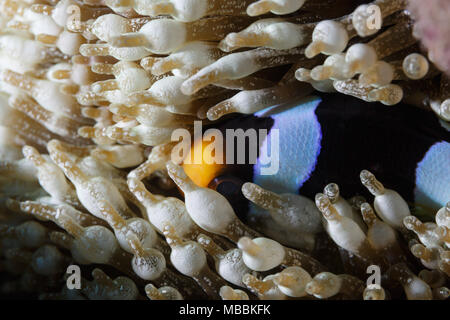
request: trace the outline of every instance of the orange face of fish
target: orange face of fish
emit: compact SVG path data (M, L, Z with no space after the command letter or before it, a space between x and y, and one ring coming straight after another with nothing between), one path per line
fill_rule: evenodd
M186 173L198 186L207 187L211 181L225 170L226 166L225 164L222 144L211 135L205 134L202 140L195 141L182 165Z

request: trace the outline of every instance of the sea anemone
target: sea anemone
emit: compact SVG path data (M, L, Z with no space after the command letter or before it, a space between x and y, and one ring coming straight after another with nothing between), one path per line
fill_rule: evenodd
M371 171L361 170L360 179L374 201L357 196L346 201L340 194L338 183L324 184L313 199L296 194L274 192L250 181L240 185L239 194L273 218L274 226L270 235L241 220L230 200L209 185L212 179L206 172L198 181L182 160L173 161L173 152L178 146L172 137L177 130L194 131L194 121L202 120L213 128L232 115L252 115L275 106L293 104L314 92L319 95L333 92L393 107L401 102L432 112L445 127L450 119L449 81L450 69L450 48L447 34L450 5L449 1L389 0L362 1L352 0L98 0L0 0L0 196L0 268L5 271L0 288L2 294L23 294L44 299L142 299L145 295L152 300L209 299L239 300L258 299L448 299L450 268L450 204L420 217L400 193L384 186ZM67 270L81 269L81 287L74 289L66 284ZM380 283L368 283L366 270L373 265L384 271Z

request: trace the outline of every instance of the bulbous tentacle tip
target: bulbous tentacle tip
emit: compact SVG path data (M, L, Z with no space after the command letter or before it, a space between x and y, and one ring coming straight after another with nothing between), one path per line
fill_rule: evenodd
M162 2L160 3L154 3L149 5L148 9L147 9L152 16L165 15L170 15L175 14L176 10L174 4L169 2L167 3Z
M27 145L22 148L22 152L25 158L32 160L32 161L35 160L37 161L38 159L36 158L40 157L40 153L33 147Z
M322 193L317 193L315 197L315 202L318 209L323 213L327 211L331 205L330 199L324 194Z
M241 189L243 194L246 198L254 203L259 206L265 209L270 211L277 210L283 208L283 201L282 197L255 184L248 182L244 183Z
M366 287L363 293L363 299L366 300L385 300L386 298L386 294L384 290L380 285L372 284Z
M259 279L255 276L251 274L245 274L242 279L242 282L245 286L258 295L262 296L270 290L277 287L276 286L271 280L266 281L268 280L267 279L261 280Z
M166 168L170 176L172 173L175 177L175 174L180 174L182 171L181 167L171 161L168 161L166 164Z
M353 197L348 200L349 204L351 205L353 209L358 211L361 210L361 205L366 202L367 202L367 199L365 197L361 196L358 195Z
M321 41L314 41L310 43L305 50L305 56L309 59L311 59L320 54L325 48L325 43Z
M369 101L378 101L386 105L390 106L398 104L403 98L404 94L403 89L399 86L394 84L391 84L375 89L369 92L368 97Z
M313 280L306 284L305 289L305 290L308 294L313 296L316 295L320 294L321 290L321 287L317 281Z
M306 284L305 290L307 293L321 299L326 299L331 297L335 295L339 292L341 288L342 282L341 278L339 276L329 272L323 272L314 276L314 277L311 281Z
M305 82L309 82L312 79L311 74L311 70L304 68L300 68L295 71L295 78L299 81Z
M169 72L175 69L183 68L184 64L181 58L178 58L174 56L170 56L166 58L154 58L154 60L151 64L151 73L156 76L160 76ZM148 65L150 63L147 63L147 67Z
M450 229L444 225L442 226L438 226L434 231L435 234L439 237L442 242L450 243Z
M152 284L147 284L145 287L145 292L149 299L154 300L159 300L162 298L159 292L156 287Z
M219 294L223 301L224 300L249 300L248 294L243 291L238 289L234 289L228 286L222 286L219 291Z
M145 286L145 290L147 297L151 300L182 300L183 298L181 294L176 289L172 287L166 286L159 288L156 287L152 284L148 284Z
M147 295L150 299L155 300L182 300L184 299L182 295L176 288L169 286L164 286L157 289L157 294L153 289L151 292L151 296Z
M115 36L111 38L109 42L111 46L119 48L129 47L133 47L146 46L149 44L147 37L145 35L137 33L129 33L127 34L123 34L119 36Z
M127 182L128 188L129 186L130 191L134 192L137 191L138 188L142 188L143 187L143 183L136 178L130 177L128 177Z
M61 150L61 146L62 146L60 141L56 139L51 139L47 144L47 148L49 152L54 151L56 151Z
M224 116L235 112L239 112L239 108L236 106L232 100L226 100L212 107L207 111L206 116L209 120L214 121L219 119Z
M33 12L46 15L49 16L51 16L54 10L54 7L50 5L40 4L32 4L30 8Z
M273 2L269 0L260 0L258 1L253 3L248 6L246 11L249 16L257 16L262 15L269 12L275 7Z
M62 84L59 89L61 93L68 95L76 95L80 90L80 86L76 84Z
M167 243L171 246L175 246L182 245L184 242L181 237L179 237L175 229L171 224L167 223L164 227L163 229L163 233L166 239Z
M83 116L87 118L96 119L100 117L101 116L101 112L95 108L87 107L83 107L81 110L82 117Z
M338 197L339 199L339 186L335 183L331 183L324 187L323 193L332 201L332 202L337 200Z
M118 140L130 138L130 130L127 128L122 128L115 126L109 126L108 128L107 126L105 133L107 137L114 140Z
M95 138L96 136L96 129L92 127L86 126L78 128L78 131L77 131L80 136L84 138Z
M375 177L370 171L366 170L362 170L360 173L360 178L363 184L366 183L373 181L375 178Z
M196 239L199 244L205 247L206 246L208 246L212 240L212 239L204 234L199 234Z
M112 280L105 272L98 268L95 268L91 273L92 276L94 280L95 281L99 283L108 284L112 284Z
M416 257L425 260L430 260L432 253L431 251L421 244L416 244L411 247L411 253Z
M408 78L415 80L421 79L426 76L429 70L429 64L427 59L422 55L417 53L413 53L405 57L402 64L403 71Z
M362 184L375 196L383 194L385 191L384 187L381 182L379 182L376 178L374 174L367 170L362 170L360 174L360 179Z
M237 244L238 248L242 250L244 252L250 255L256 255L260 253L262 249L261 247L256 244L253 240L248 237L244 237L240 238Z
M404 226L409 230L414 231L419 231L419 230L423 224L417 217L411 215L404 218L403 221Z
M450 99L445 99L441 104L439 108L439 114L442 119L450 122Z
M366 203L362 203L360 207L361 213L364 221L369 227L373 225L377 220L378 222L378 218L374 211L372 207L369 203L365 202Z

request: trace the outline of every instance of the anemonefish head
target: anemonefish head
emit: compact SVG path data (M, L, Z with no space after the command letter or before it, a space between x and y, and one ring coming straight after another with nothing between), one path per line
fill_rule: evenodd
M190 151L184 160L182 165L186 174L190 177L193 182L202 187L207 187L214 179L222 174L226 170L225 159L225 155L222 148L223 142L219 142L217 136L210 132L206 132L202 137L195 140L191 147Z

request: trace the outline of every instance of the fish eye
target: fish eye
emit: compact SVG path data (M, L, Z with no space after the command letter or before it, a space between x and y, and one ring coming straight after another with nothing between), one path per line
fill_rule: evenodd
M221 175L215 178L209 183L208 187L220 193L227 198L230 197L241 195L241 188L244 182L238 178L229 174Z

